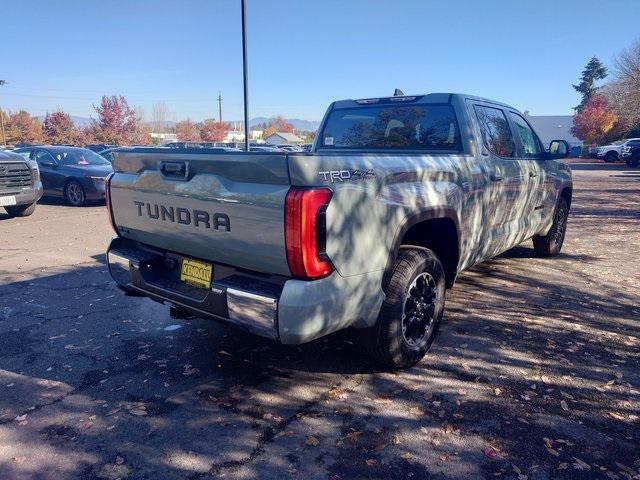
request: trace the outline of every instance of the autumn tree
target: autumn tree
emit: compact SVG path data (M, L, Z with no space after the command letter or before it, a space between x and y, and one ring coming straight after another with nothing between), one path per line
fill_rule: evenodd
M573 85L574 89L581 94L582 98L580 104L574 108L579 112L580 112L596 92L595 81L604 79L607 75L607 70L597 57L594 56L588 63L582 73L580 83L577 85Z
M200 141L200 132L197 125L192 121L188 118L175 124L175 132L179 141Z
M12 144L29 143L40 143L44 141L44 132L42 123L37 117L33 117L27 112L23 110L11 113L8 117L5 127L7 142Z
M626 129L624 123L619 119L614 110L609 104L605 96L601 95L594 95L574 117L571 133L580 139L588 143L596 143L600 144L620 137Z
M44 131L47 143L54 144L77 144L81 143L80 133L74 124L69 114L62 111L58 111L46 114L43 124Z
M93 107L98 115L98 119L93 121L92 127L93 133L97 141L104 143L121 145L131 143L135 136L137 125L137 117L135 112L128 104L126 100L123 96L103 96L100 105Z
M630 49L624 51L616 57L614 81L610 85L608 89L608 99L618 115L629 127L640 132L640 40L637 40Z
M212 142L221 141L225 139L226 133L232 129L230 123L221 123L211 119L209 120L205 120L200 126L200 136L203 141Z

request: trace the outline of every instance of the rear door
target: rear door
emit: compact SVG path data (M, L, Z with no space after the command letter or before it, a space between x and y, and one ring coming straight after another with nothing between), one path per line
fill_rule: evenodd
M38 164L40 172L41 179L43 186L44 193L48 194L61 193L61 182L59 169L60 165L58 163L48 151L40 149L35 149L33 157Z
M488 179L484 199L484 241L482 247L484 259L498 254L517 244L520 233L519 223L522 215L521 192L523 188L523 177L517 157L517 148L506 111L498 105L472 101L473 115L482 137L483 144L480 148L483 168Z
M541 224L545 215L550 215L553 209L553 202L551 198L547 198L547 193L553 190L545 187L545 182L553 182L545 176L544 161L544 150L540 141L535 132L523 116L516 112L510 110L509 114L517 146L518 163L520 164L522 187L518 201L521 205L522 216L521 225L521 241L534 235Z

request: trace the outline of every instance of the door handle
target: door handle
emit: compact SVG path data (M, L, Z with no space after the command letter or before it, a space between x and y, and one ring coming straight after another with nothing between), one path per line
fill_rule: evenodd
M533 171L529 172L529 176L530 178L534 178L537 177L538 174L535 172L531 172Z
M159 162L159 168L160 172L164 177L180 179L187 179L189 175L189 167L188 162L180 161L173 162L166 161L162 162Z
M491 174L490 179L494 182L502 181L503 178L502 177L500 174Z

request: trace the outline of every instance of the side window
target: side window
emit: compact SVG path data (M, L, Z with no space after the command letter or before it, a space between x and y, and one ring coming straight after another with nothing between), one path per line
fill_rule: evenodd
M540 145L534 132L523 117L514 112L510 112L511 118L514 125L516 134L519 138L522 150L521 155L526 158L536 158L542 151Z
M501 109L479 105L475 105L475 110L485 146L494 154L501 157L515 157L515 143L506 117L504 113Z
M42 166L42 161L54 162L54 160L52 156L47 152L43 150L38 150L35 155L35 159L39 166Z
M29 160L31 156L32 151L30 150L25 150L17 153L22 156L26 159Z

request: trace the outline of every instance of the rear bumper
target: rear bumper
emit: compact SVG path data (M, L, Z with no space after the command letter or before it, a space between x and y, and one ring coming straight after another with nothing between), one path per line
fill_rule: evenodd
M169 252L158 250L130 240L118 237L112 240L107 255L110 274L119 287L130 294L145 296L157 301L178 307L189 314L199 317L211 318L235 325L257 335L274 339L286 344L300 344L350 326L363 327L372 326L377 318L384 296L381 287L382 271L359 276L343 277L335 272L324 280L304 281L275 276L255 275L226 266L215 264L213 281L210 290L187 286L178 280L178 271L182 256Z
M126 292L143 296L178 307L187 313L199 317L209 317L231 323L260 336L277 339L277 312L278 286L241 275L232 273L225 278L214 280L209 291L179 283L172 273L179 267L179 258L175 255L168 255L162 252L140 247L134 242L120 238L114 238L109 246L107 257L110 274L119 287Z

